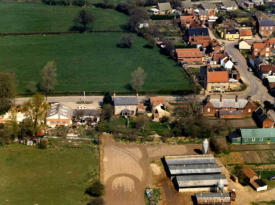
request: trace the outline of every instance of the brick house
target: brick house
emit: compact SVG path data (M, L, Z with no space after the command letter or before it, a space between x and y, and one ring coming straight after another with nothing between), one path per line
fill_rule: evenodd
M274 128L274 124L273 119L272 121L264 111L263 108L259 107L258 109L253 112L253 117L258 127L263 128Z
M225 98L221 95L220 94L220 98L211 98L208 96L204 104L203 109L203 115L209 117L230 118L239 118L250 117L255 110L255 106L250 102L250 98L248 99L239 99L236 95L235 99L231 99Z
M275 76L275 66L273 65L263 65L263 64L259 66L257 70L257 75L262 79L267 78L269 76Z
M239 38L242 40L251 40L252 38L253 37L251 28L240 28L239 31Z
M131 116L136 115L138 107L138 98L136 97L117 97L115 95L113 99L114 103L114 114L116 115Z
M273 32L275 29L275 24L273 20L269 19L263 19L265 20L260 20L258 21L259 31L258 29L259 34L263 37L267 37L271 36Z
M209 33L207 28L203 28L202 27L198 28L189 28L187 31L187 36L189 43L191 43L193 45L202 45L203 47L207 47L211 42L211 37L210 39Z
M273 51L275 48L275 38L269 38L262 42L254 42L252 47L253 51L253 56L254 58L261 57L269 57L273 55Z
M191 25L196 23L196 21L195 16L191 15L187 15L189 16L180 16L180 22L182 27L190 28Z
M179 62L194 63L202 63L202 53L199 49L195 48L184 48L180 49L176 49L176 52L177 58Z
M229 85L229 76L228 71L207 71L206 82L206 86L205 86L207 91L210 92L214 92L216 91L221 92L228 91L230 86Z
M59 103L54 103L52 104L51 104L50 108L47 114L46 120L46 124L50 127L53 128L59 126L68 126L72 125L72 122L73 110L69 107Z

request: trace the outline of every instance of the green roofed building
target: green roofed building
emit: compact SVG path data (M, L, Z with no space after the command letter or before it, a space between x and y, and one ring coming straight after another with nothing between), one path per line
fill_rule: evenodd
M254 144L267 143L267 144L271 143L275 143L275 128L259 128L257 129L240 129L240 131L239 135L237 135L231 136L231 142L233 143L250 144Z

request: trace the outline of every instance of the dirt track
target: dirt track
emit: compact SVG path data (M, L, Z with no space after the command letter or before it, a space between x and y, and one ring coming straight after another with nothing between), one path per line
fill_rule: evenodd
M110 135L104 135L102 140L103 144L103 152L101 158L102 167L101 168L102 178L106 191L104 199L107 205L144 205L144 191L146 186L149 186L152 181L152 173L150 163L152 160L161 158L165 155L188 154L194 153L194 149L199 149L201 145L132 145L115 142Z

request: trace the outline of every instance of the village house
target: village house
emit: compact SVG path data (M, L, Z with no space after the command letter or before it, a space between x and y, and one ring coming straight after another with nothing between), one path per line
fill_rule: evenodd
M189 28L187 31L187 37L189 42L193 45L201 46L206 47L210 44L211 40L209 33L207 28L199 27L201 28Z
M224 38L227 40L233 41L238 39L240 38L239 31L236 29L228 29L226 30L225 31Z
M263 82L267 87L270 92L273 93L275 92L275 76L267 76L263 81Z
M240 51L241 50L251 50L251 47L253 46L249 45L251 44L243 40L241 40L238 45Z
M235 1L231 0L223 0L222 3L222 4L221 8L225 10L231 12L229 11L233 11L239 8L238 7L238 6Z
M193 11L193 6L191 1L189 0L185 0L187 1L181 1L181 4L184 12L190 14L192 14L194 10Z
M207 71L206 80L206 91L211 92L223 92L228 91L230 87L229 84L229 76L228 71Z
M230 119L237 118L251 117L256 108L252 102L251 103L250 98L246 99L239 99L236 95L235 99L223 98L222 94L221 96L220 94L220 98L212 98L208 96L204 104L203 109L203 115L209 117L230 118Z
M263 19L265 20L260 20L258 21L258 25L259 31L258 29L259 34L263 37L267 37L271 36L273 32L275 29L275 24L273 20L269 19Z
M260 65L259 65L257 70L257 74L262 80L268 77L269 76L275 76L275 66L273 65L268 65L262 64Z
M209 62L211 66L212 65L216 65L220 64L221 60L225 58L226 56L227 55L223 52L219 52L217 53L213 53L212 57L211 57Z
M258 107L253 114L253 117L258 127L263 128L274 128L274 124L273 119L272 121L264 111L262 107Z
M159 122L160 119L164 117L170 117L170 113L167 111L166 110L167 103L165 99L161 97L150 97L150 99L149 99L152 109L152 117L153 121L155 121Z
M53 128L59 126L68 126L72 125L73 110L69 107L59 103L54 103L50 105L50 109L48 111L46 119L46 123L49 127Z
M234 64L227 55L226 58L225 56L222 60L221 58L221 64L226 70L231 71L234 66Z
M267 58L273 55L273 51L275 48L275 38L269 38L271 39L267 39L262 42L254 42L252 47L253 51L253 56L254 58L259 57L267 57Z
M216 4L209 2L202 2L202 4L201 2L199 6L200 8L198 14L201 21L215 22L216 21L218 17L216 15L217 10L218 12Z
M243 174L247 177L251 186L258 192L258 191L262 191L267 190L267 186L257 175L253 170L245 166L244 166L242 170Z
M25 118L26 120L26 117L24 113L14 107L12 107L9 111L2 115L0 115L0 123L4 123L2 124L6 123L11 120L11 119L13 115L12 111L13 112L17 112L13 114L17 115L14 117L17 119L15 119L17 123L21 123Z
M250 27L243 27L239 29L239 38L242 40L252 40L253 34L252 36L252 31Z
M113 98L114 104L114 113L115 115L130 116L136 115L138 107L138 98L136 97L118 97L114 96Z
M191 15L187 15L189 16L180 16L180 22L182 27L190 28L191 25L196 23L196 21L195 16Z
M162 15L171 14L172 12L172 8L170 2L166 2L162 3L158 3L159 14Z
M254 3L249 1L244 1L244 3L243 3L245 8L249 10L249 9L253 9L254 7Z
M241 129L236 132L236 133L231 135L230 138L232 143L243 144L257 144L268 143L266 144L274 143L275 141L275 128L255 128L251 129Z
M202 63L202 52L197 48L183 48L181 49L176 49L176 53L178 61L182 63L190 63L188 64L195 63Z
M100 111L95 109L75 109L73 112L73 117L74 121L78 122L80 124L84 124L88 123L95 124L99 122L100 120Z

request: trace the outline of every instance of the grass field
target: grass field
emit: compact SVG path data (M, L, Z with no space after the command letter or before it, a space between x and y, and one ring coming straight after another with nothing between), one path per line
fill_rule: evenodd
M0 169L1 173L0 178L0 204L18 204L23 205L38 204L40 205L45 204L49 205L60 204L73 205L82 204L86 204L87 197L83 195L91 177L92 173L97 174L98 164L98 157L95 151L88 147L78 148L49 149L45 150L40 150L36 148L29 147L22 145L12 145L0 148Z
M40 3L14 3L0 2L0 33L6 33L49 32L53 32L68 31L73 25L73 20L77 14L82 8L78 7L50 6ZM114 10L106 9L105 10L96 8L86 8L94 15L95 21L94 30L107 30L111 29L116 30L121 30L122 28L127 22L128 17L125 15Z
M57 91L128 91L132 72L140 65L147 74L143 90L159 90L163 89L168 90L184 89L189 90L192 85L185 73L177 66L175 62L167 57L160 54L158 48L150 49L144 48L146 41L142 38L134 36L134 43L132 49L122 48L118 48L116 45L119 41L122 34L118 33L97 33L93 34L75 34L61 35L39 36L12 36L0 38L0 71L10 71L15 73L18 81L18 91L25 91L26 85L31 81L39 82L40 78L39 73L48 60L56 60L57 65L58 81L56 88Z

